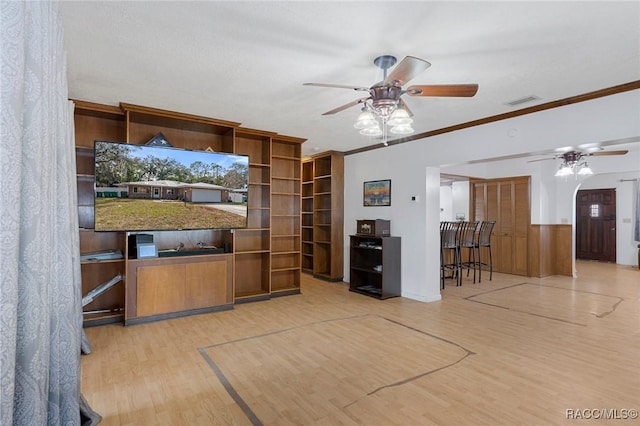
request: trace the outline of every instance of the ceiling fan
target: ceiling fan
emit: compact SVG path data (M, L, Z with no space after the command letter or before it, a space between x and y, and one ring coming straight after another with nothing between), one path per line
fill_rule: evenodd
M413 115L401 98L405 93L409 96L454 97L473 97L478 89L478 84L428 85L413 85L403 89L403 85L427 69L432 64L422 59L411 56L407 56L395 66L387 76L387 70L396 64L397 60L393 55L381 55L374 60L374 64L383 70L383 80L370 87L320 83L304 83L304 85L311 86L349 89L357 91L368 92L368 96L363 97L323 113L322 115L331 115L342 111L358 104L363 104L383 119L389 118L396 108L404 108L409 114Z
M568 151L551 157L527 161L532 162L551 160L561 159L563 160L555 176L565 177L573 174L580 175L589 175L593 174L586 161L582 161L585 157L592 156L605 156L624 155L628 153L628 150L606 151L601 150L603 148L596 148L600 150L583 152L574 150Z
M564 153L555 155L556 156L539 159L531 160L527 162L534 162L550 160L563 159L565 164L578 163L582 158L590 156L607 156L624 155L628 153L628 150L606 151L600 150L598 151L584 152L573 150Z

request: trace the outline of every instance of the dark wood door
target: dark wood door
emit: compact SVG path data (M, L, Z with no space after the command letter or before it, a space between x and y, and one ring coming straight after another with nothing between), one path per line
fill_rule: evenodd
M580 190L577 195L576 240L576 258L581 259L594 260L612 262L616 262L616 196L615 189L598 189L596 190Z

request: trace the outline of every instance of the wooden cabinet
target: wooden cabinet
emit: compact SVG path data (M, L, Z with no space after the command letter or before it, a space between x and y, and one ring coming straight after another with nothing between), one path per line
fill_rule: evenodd
M399 296L401 295L401 238L392 236L386 237L379 237L351 235L350 240L350 283L349 287L351 291L382 299Z
M315 277L331 281L343 281L343 243L344 159L342 153L330 152L318 155L303 163L302 202L303 270L312 273Z
M104 261L82 261L82 295L117 275L128 277L84 307L85 325L156 317L228 305L236 302L265 299L274 296L300 292L301 244L301 145L304 139L285 136L272 132L243 128L240 123L122 103L117 107L75 100L76 159L78 190L78 206L81 253L119 249L123 254L123 259ZM211 282L206 277L221 274L219 260L204 261L185 257L144 260L129 259L127 240L129 232L94 232L94 140L145 144L159 132L176 148L235 153L249 156L249 182L247 190L247 228L234 230L172 231L152 232L159 250L176 247L180 242L203 243L227 248L225 267L226 280ZM171 284L155 283L165 276ZM132 271L141 267L142 280Z
M472 180L471 202L472 220L495 220L496 224L493 231L491 242L494 271L511 274L529 276L529 246L528 235L530 224L530 177L509 178L488 180ZM488 253L483 253L483 258L488 259Z
M218 255L188 256L165 259L164 258L129 260L126 279L127 285L127 304L125 322L130 324L165 318L226 309L230 309L233 304L233 254L220 254Z

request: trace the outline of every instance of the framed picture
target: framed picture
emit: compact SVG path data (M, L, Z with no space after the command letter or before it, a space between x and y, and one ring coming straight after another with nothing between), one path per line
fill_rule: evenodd
M363 199L363 206L391 206L391 180L379 180L377 181L372 181L364 182Z

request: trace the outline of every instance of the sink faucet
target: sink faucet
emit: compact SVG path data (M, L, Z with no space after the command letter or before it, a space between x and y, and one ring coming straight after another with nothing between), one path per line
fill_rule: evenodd
M181 242L180 242L176 249L176 251L179 251L184 248L184 244Z

